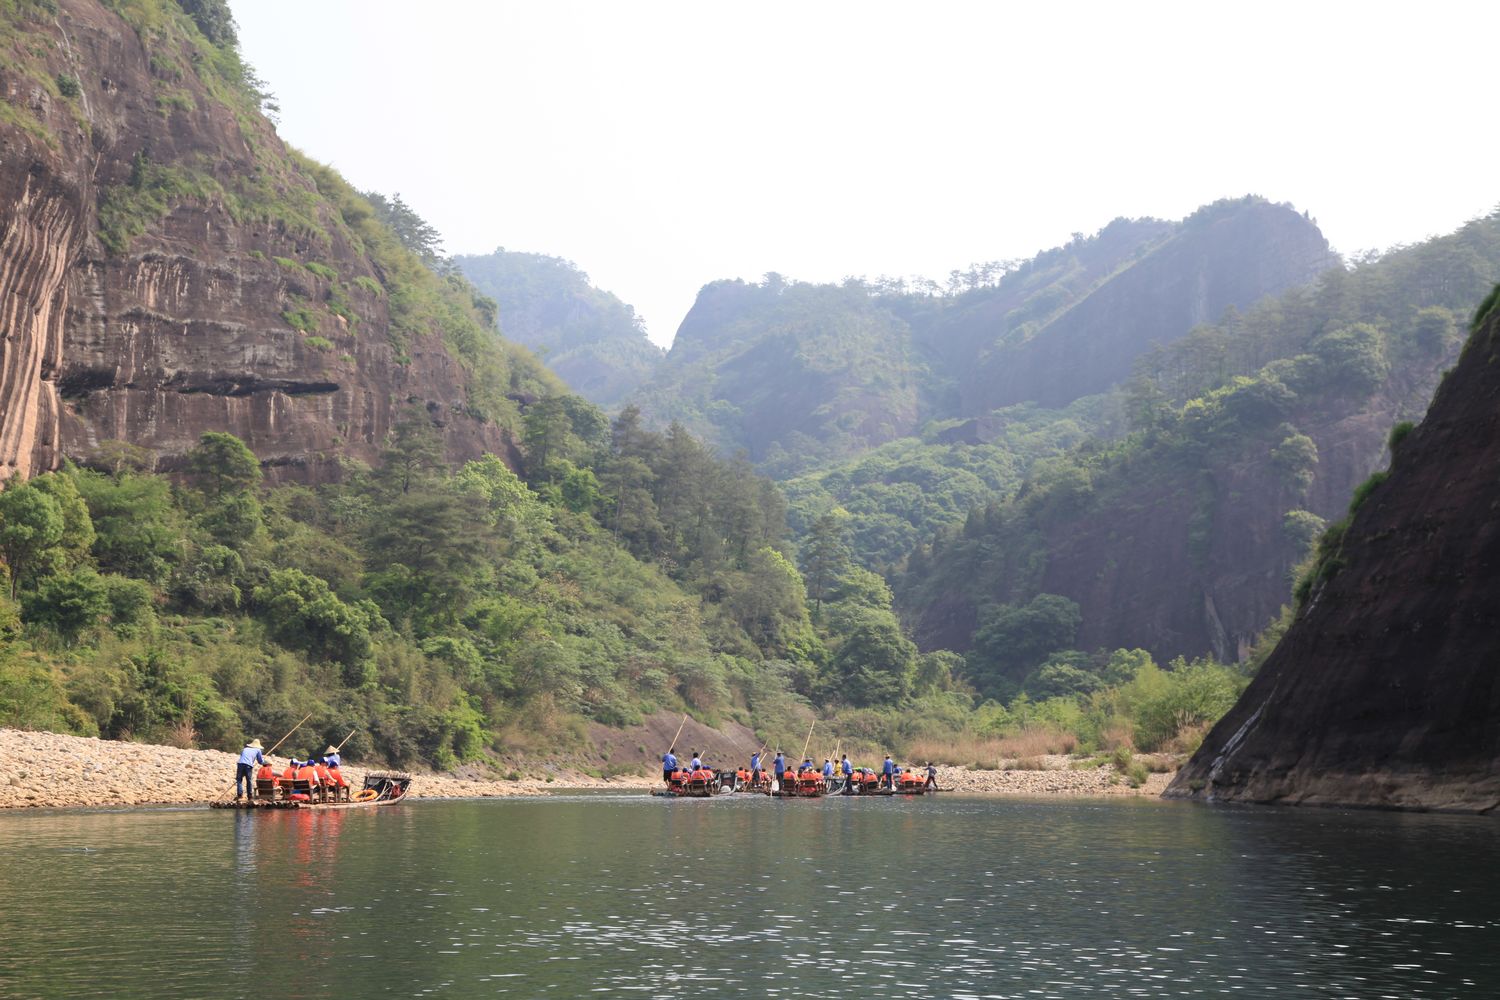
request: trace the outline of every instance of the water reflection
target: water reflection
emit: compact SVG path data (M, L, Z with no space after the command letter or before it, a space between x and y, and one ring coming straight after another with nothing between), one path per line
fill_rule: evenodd
M754 798L685 802L633 798L427 803L353 812L60 814L0 817L0 995L312 996L574 996L1020 997L1244 995L1490 997L1500 985L1492 820L1271 810L1216 810L1173 804L962 799L933 800L776 801Z

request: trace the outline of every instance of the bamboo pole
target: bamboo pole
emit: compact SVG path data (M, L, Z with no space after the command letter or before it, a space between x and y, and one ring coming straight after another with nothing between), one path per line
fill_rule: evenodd
M334 752L337 753L341 752L342 748L352 737L354 733L358 731L358 727L357 727L349 733L341 743L336 746Z
M677 731L669 745L669 751L675 752L675 745L685 724L688 719L688 714L685 713Z
M814 719L812 724L810 725L809 732L802 751L801 760L807 760L807 753L816 723L816 719Z

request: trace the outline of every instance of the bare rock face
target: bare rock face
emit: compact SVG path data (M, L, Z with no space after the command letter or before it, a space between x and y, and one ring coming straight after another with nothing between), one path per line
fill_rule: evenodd
M1358 509L1296 620L1237 705L1218 723L1166 794L1215 800L1489 812L1500 805L1500 601L1500 317L1493 316L1473 334L1459 362L1440 386L1425 420L1398 445L1389 478L1374 487Z
M10 105L0 124L0 474L44 472L66 456L87 461L111 440L146 448L167 469L207 430L227 431L245 440L275 477L317 480L334 476L341 456L372 461L401 410L421 406L443 432L451 457L462 460L489 451L514 459L512 444L496 425L476 418L468 404L469 374L454 360L437 329L416 329L392 338L391 307L383 275L310 173L299 166L266 121L224 97L224 83L199 70L202 50L161 32L142 34L93 0L60 0L56 16L38 10L4 15L12 37L0 67L0 97ZM132 218L102 233L101 217L110 207Z

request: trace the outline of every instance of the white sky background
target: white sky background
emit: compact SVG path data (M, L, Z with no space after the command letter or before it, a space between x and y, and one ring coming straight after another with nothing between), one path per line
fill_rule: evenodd
M1205 202L1254 193L1308 210L1340 252L1388 246L1448 231L1500 204L1493 60L1486 50L1500 33L1500 4L1244 3L787 3L332 0L232 0L244 54L281 101L281 136L364 189L399 194L444 235L448 253L486 253L498 246L568 258L642 314L653 341L667 345L704 282L776 271L798 280L831 281L852 274L944 275L974 262L1032 255L1121 216L1179 218Z

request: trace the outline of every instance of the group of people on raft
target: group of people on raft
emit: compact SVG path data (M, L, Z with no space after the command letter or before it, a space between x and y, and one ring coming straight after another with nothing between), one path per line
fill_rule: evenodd
M784 753L778 749L772 763L772 772L778 787L790 772L800 780L809 774L821 776L826 790L831 791L837 786L836 776L842 777L842 794L856 794L856 790L909 789L914 785L924 790L937 790L937 768L929 761L925 767L925 781L922 769L915 766L903 769L887 754L880 770L852 765L846 754L836 766L831 758L825 758L821 770L807 757L796 768L789 768ZM697 750L693 750L689 763L685 766L680 763L672 746L662 758L663 780L670 788L692 779L694 775L712 775L712 769L704 764ZM748 772L741 770L740 778L748 781L751 790L770 789L760 751L751 755Z
M246 743L237 762L235 796L236 801L240 801L242 784L246 798L254 800L257 781L273 781L281 788L283 797L289 800L319 799L336 801L350 798L350 784L341 771L341 759L338 749L330 744L322 756L300 759L296 756L291 757L285 769L278 776L273 765L264 757L261 742L256 738ZM308 791L298 789L297 782L307 781Z

